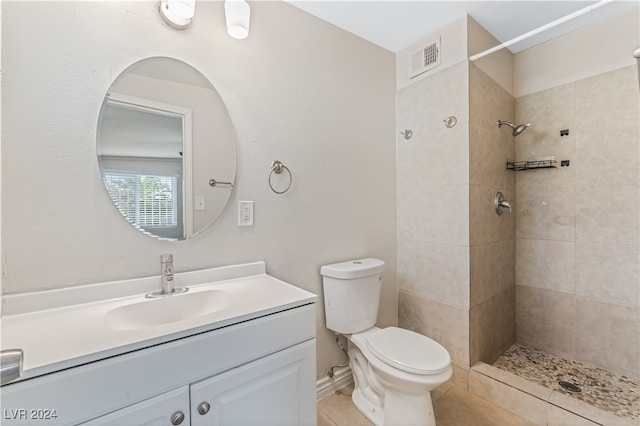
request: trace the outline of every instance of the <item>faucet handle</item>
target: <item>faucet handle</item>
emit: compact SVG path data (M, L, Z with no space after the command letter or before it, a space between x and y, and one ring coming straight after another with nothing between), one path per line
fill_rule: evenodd
M505 208L509 209L508 210L510 214L512 209L512 205L509 201L505 200L503 195L501 192L497 192L495 199L495 203L496 213L501 216L504 212L504 208Z
M173 254L163 254L160 256L161 262L162 263L166 263L173 262Z
M21 377L23 369L23 349L8 349L0 351L0 384L3 385L8 383L20 377Z

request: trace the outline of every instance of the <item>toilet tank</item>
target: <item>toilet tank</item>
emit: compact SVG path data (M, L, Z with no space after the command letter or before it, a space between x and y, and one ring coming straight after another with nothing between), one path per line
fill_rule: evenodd
M384 270L384 262L378 259L366 258L322 266L320 271L323 278L323 287L326 323L327 328L342 334L351 334L363 331L374 326L377 318L381 288L381 275Z

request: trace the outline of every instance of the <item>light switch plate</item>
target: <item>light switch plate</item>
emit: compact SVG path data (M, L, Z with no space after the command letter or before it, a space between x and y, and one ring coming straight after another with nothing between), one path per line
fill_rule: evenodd
M202 211L206 210L205 201L205 197L203 196L196 196L195 199L195 210L198 211Z

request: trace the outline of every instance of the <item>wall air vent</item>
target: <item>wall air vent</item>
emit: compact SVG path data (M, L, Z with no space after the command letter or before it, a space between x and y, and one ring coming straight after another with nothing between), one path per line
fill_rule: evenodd
M410 53L409 58L409 78L413 78L440 65L441 64L441 60L440 37L437 37L434 41L427 43L419 49Z

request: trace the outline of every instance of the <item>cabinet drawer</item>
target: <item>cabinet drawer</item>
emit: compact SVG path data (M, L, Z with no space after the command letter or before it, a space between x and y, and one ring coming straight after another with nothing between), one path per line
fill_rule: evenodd
M137 425L171 426L177 424L184 426L190 426L189 393L189 387L185 386L178 389L141 402L79 425L80 426L114 426Z

